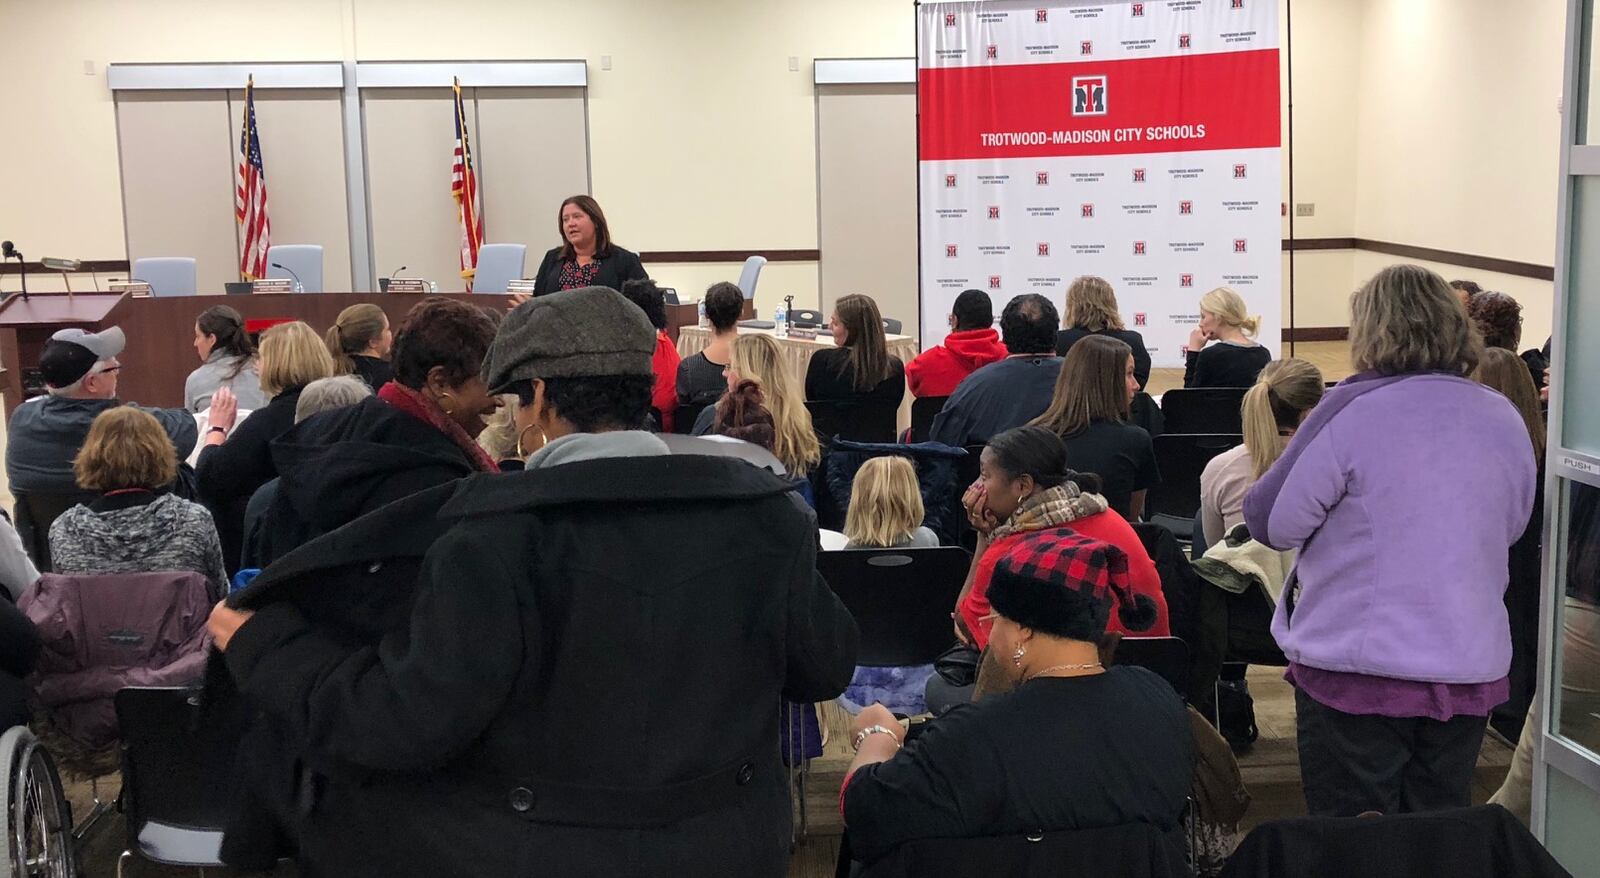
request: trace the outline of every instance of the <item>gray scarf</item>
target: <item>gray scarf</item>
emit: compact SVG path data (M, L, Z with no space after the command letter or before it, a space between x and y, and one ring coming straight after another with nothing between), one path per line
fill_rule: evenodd
M525 469L531 470L596 459L653 456L667 455L671 453L667 445L654 434L639 429L598 433L574 433L551 441L527 459Z

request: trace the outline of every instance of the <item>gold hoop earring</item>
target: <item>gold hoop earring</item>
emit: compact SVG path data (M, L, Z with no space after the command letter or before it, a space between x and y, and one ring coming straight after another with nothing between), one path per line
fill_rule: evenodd
M517 433L516 450L519 457L526 457L532 450L524 450L523 438L529 430L538 428L539 424L531 424ZM540 433L540 442L539 447L541 448L546 444L547 440L544 433L541 428Z
M440 408L447 416L452 417L454 416L454 411L450 408L445 406L443 400L446 398L452 398L452 394L448 392L442 392L439 399L436 401Z

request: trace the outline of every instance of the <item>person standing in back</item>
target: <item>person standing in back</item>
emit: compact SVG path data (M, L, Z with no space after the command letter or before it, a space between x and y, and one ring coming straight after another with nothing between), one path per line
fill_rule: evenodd
M805 391L807 401L855 401L899 406L905 391L904 366L898 358L888 354L886 337L878 307L873 299L860 293L839 298L830 320L834 348L820 350L812 356L806 372Z
M1042 414L1050 403L1063 361L1054 351L1060 316L1048 298L1037 294L1023 294L1012 299L1003 310L1000 323L1002 340L1009 353L1006 358L980 368L962 380L933 422L929 439L956 447L983 444L1000 433L1027 423Z
M992 301L986 292L969 288L957 296L949 318L951 332L946 335L941 345L925 350L906 365L905 372L908 388L914 397L946 397L953 393L962 380L979 368L1005 358L1008 353L993 325Z
M1225 287L1219 287L1205 294L1200 301L1201 319L1199 325L1191 331L1188 343L1183 349L1186 363L1184 388L1220 387L1245 388L1254 385L1261 370L1272 359L1271 352L1254 338L1259 328L1259 319L1249 315L1246 303L1238 293Z
M1506 397L1470 379L1483 354L1482 341L1442 277L1416 265L1395 265L1376 274L1351 299L1351 356L1358 373L1327 392L1272 466L1245 495L1244 516L1252 538L1276 550L1299 549L1293 584L1277 605L1270 632L1290 662L1285 676L1295 687L1297 735L1304 795L1312 816L1354 816L1369 810L1390 814L1470 806L1471 782L1490 710L1507 699L1512 647L1505 605L1509 549L1525 533L1536 491L1536 462L1526 423Z

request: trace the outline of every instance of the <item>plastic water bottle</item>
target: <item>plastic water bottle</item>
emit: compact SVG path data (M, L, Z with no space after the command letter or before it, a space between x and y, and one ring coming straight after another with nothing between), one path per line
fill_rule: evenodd
M708 322L704 298L697 303L697 325L703 329L708 326Z
M781 302L775 310L774 319L774 332L777 338L787 338L788 334L788 313L786 308Z

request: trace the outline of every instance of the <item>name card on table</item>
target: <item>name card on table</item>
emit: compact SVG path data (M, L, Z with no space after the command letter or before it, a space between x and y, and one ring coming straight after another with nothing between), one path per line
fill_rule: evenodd
M515 279L507 281L507 293L519 293L531 295L535 292L537 281L534 279Z
M149 297L153 294L151 286L148 282L140 281L110 281L108 285L108 291L115 293L126 293L133 297Z
M791 339L802 340L815 340L818 336L817 327L811 326L803 326L791 325L788 329L786 337Z
M293 280L286 278L258 279L252 283L252 293L293 293Z
M391 278L387 283L387 293L425 293L429 292L428 282L420 278Z

